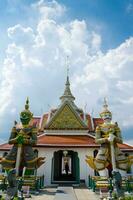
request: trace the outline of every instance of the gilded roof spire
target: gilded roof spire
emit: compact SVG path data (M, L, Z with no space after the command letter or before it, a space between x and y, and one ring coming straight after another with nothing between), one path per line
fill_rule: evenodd
M29 98L27 97L25 106L25 110L28 110L29 108Z
M64 94L59 98L63 101L61 102L64 102L64 100L72 101L72 103L75 99L76 98L72 95L70 87L69 76L69 58L67 55L66 61L67 73L67 77L65 87Z
M70 64L69 60L69 56L66 57L66 61L67 73L67 77L69 77L69 62Z

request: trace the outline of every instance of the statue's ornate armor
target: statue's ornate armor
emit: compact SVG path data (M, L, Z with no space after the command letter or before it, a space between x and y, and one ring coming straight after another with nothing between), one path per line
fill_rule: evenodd
M30 127L24 128L18 129L20 128L13 127L11 133L10 139L9 140L9 144L13 144L13 146L11 150L7 156L3 160L2 164L5 169L10 169L15 167L16 158L17 154L18 144L19 146L17 139L18 137L19 139L20 135L24 137L23 142L21 154L21 166L19 167L23 168L25 166L29 169L35 169L37 163L37 159L38 159L35 155L34 150L33 152L32 146L36 144L37 142L37 131L36 127Z
M10 169L15 168L17 162L18 162L20 175L22 172L24 167L26 167L26 169L33 169L37 168L44 163L44 157L42 157L38 158L36 154L34 152L32 148L32 146L36 145L37 141L37 130L36 126L32 126L31 127L30 122L33 116L29 109L29 100L27 99L26 103L25 108L20 114L21 125L16 123L16 121L14 127L12 128L11 135L9 139L9 144L13 145L8 155L4 158L3 157L1 163L4 169ZM19 159L16 158L18 157Z
M115 153L116 167L120 169L125 170L127 169L127 159L123 153L120 150L117 145L117 143L122 143L122 140L121 133L120 129L117 124L106 124L102 123L104 124L97 126L96 131L96 138L95 140L97 144L101 144L100 150L99 150L94 162L95 162L96 167L98 170L102 170L106 168L111 162L111 153L110 144L108 140L109 134L111 133L115 135L114 143Z
M121 170L121 173L123 170L123 174L127 169L130 164L131 166L131 162L129 162L129 158L124 155L119 148L117 143L123 144L122 143L124 142L122 140L120 128L119 128L117 123L112 123L112 113L108 110L108 106L105 98L102 113L101 111L100 116L103 121L103 123L98 125L96 128L95 142L100 145L100 149L99 149L98 153L95 158L91 156L87 155L86 156L86 161L90 167L98 171L99 171L100 174L105 176L107 175L106 171L107 172L106 168L111 169L111 167L114 172L117 169Z

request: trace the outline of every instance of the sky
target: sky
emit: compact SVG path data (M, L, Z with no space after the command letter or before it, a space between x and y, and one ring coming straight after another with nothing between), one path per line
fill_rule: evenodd
M113 122L117 121L121 129L124 141L133 145L133 51L133 0L67 0L11 0L0 0L0 142L4 141L9 138L11 129L15 120L19 120L19 114L23 109L27 95L30 99L30 108L35 116L39 116L53 108L57 107L60 103L59 97L63 94L64 87L66 79L66 57L69 56L69 64L70 68L69 73L72 92L76 99L75 103L89 113L98 118L102 107L104 97L108 99L109 108L112 112L113 116Z

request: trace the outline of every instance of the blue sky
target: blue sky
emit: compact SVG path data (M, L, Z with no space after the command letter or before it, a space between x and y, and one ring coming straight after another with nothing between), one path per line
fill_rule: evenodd
M113 48L120 44L123 41L129 37L132 36L133 30L132 21L133 23L133 0L108 0L110 1L104 0L66 0L58 0L56 1L67 7L67 12L66 16L67 20L76 19L74 18L81 20L83 19L87 21L89 26L91 26L103 35L103 43L102 47L106 50L111 47ZM2 1L2 0L0 2L0 11L1 27L3 28L3 32L6 32L6 28L9 26L13 25L16 23L21 23L25 24L27 19L31 16L30 15L29 11L26 12L26 8L32 4L39 1L35 0L15 0L11 1L7 0ZM51 1L46 1L49 2Z
M94 116L97 117L101 109L104 96L108 98L109 104L114 116L114 121L118 121L123 132L123 136L127 142L133 143L133 138L132 134L133 128L133 97L132 93L133 85L133 31L133 0L127 0L65 0L49 1L43 0L39 1L25 0L0 0L0 65L1 69L0 80L0 91L1 95L0 104L0 116L1 120L0 124L1 140L8 138L10 130L14 120L19 118L19 113L23 108L25 99L28 95L31 100L31 108L35 115L39 115L43 112L47 112L50 108L58 106L60 102L59 99L63 92L66 73L65 59L69 54L70 62L70 74L71 86L73 93L76 98L76 102L82 109L87 102L87 112L94 110Z
M60 0L59 2L63 3L69 7L70 15L75 18L81 19L85 19L88 21L88 25L89 24L91 20L91 26L95 25L96 24L100 26L98 31L99 31L105 36L104 41L103 48L107 48L114 47L118 45L127 38L132 35L133 31L133 25L132 27L133 17L133 9L132 4L133 6L133 1L129 0L108 0L110 1L104 0L78 0L80 1L75 0L71 1L71 0L64 1L66 0Z

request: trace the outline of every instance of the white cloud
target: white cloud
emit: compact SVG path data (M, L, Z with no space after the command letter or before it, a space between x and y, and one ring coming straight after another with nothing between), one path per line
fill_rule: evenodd
M6 56L3 62L2 74L0 88L1 97L0 100L0 116L2 117L1 126L3 125L3 131L8 119L11 121L15 120L16 112L20 112L23 107L24 99L28 96L30 97L32 110L34 111L35 115L39 115L42 108L47 109L47 105L57 106L59 97L63 93L65 70L65 58L68 54L70 57L71 72L73 75L71 78L73 92L79 105L84 106L84 102L88 102L88 110L91 111L93 107L97 115L101 108L102 100L104 96L108 97L109 101L112 106L111 108L117 120L121 122L124 126L124 119L130 116L131 118L133 111L128 101L132 102L132 91L133 79L132 75L133 71L133 38L128 39L115 49L111 49L104 53L101 51L102 36L97 33L88 26L85 20L81 21L77 19L63 22L64 15L66 8L55 1L50 2L42 1L32 5L29 10L34 12L33 17L36 16L33 24L30 24L33 19L27 19L27 25L17 24L14 26L8 28L7 32L10 42L6 50Z
M123 121L123 126L127 128L128 127L133 126L133 115L131 115L133 114L129 115L128 120L126 117Z
M66 10L66 7L58 3L58 2L54 0L47 2L49 1L40 0L38 3L32 4L32 8L36 11L40 13L41 17L41 18L45 19L49 19L47 18L51 19L52 17L52 19L56 19L61 16L63 15Z
M100 35L95 33L96 32L92 32L92 37L93 35L92 40L92 49L97 50L99 50L101 46L101 36Z
M129 126L133 125L133 120L128 120L132 115L133 110L131 106L133 102L132 92L133 84L133 67L132 69L133 61L133 38L129 38L125 42L115 49L110 50L104 54L102 53L94 57L90 63L86 63L86 65L83 70L83 73L75 76L74 84L74 89L77 95L81 100L81 98L86 99L87 93L82 94L82 87L87 88L87 90L90 90L90 94L88 102L90 109L95 105L99 110L99 99L103 99L104 96L108 97L111 108L114 114L114 120L118 120L120 122L121 126L125 126L125 118L127 121ZM79 92L76 92L77 87Z
M126 90L131 89L133 88L133 80L129 80L125 81L119 80L121 81L118 81L116 85L118 88L118 89L122 90Z
M13 40L16 44L18 43L22 45L24 45L24 44L29 47L31 44L32 46L33 40L34 42L35 36L33 30L31 27L24 27L20 24L18 24L12 27L9 27L7 31L8 37Z
M127 13L133 13L133 4L131 3L129 3L126 8Z

